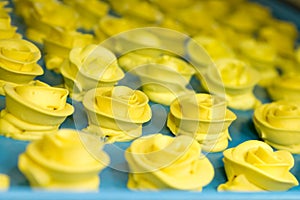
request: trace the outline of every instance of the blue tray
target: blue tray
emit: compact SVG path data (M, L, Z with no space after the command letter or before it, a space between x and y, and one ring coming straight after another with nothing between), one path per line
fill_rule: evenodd
M209 153L207 156L214 166L215 170L215 176L212 182L208 186L204 187L202 192L191 192L171 190L156 192L135 192L128 190L126 186L129 174L113 168L123 169L127 168L123 155L114 155L111 166L103 170L100 175L101 183L99 192L83 192L79 193L73 192L52 192L36 190L31 189L28 182L18 169L17 164L19 154L25 151L28 142L19 141L0 136L0 173L4 173L10 176L11 181L11 185L9 190L5 192L0 192L0 199L95 199L296 199L300 198L300 186L293 188L286 192L247 193L217 192L217 186L222 183L226 182L226 176L224 170L222 159L222 153ZM258 139L257 135L252 122L252 117L253 111L234 111L238 117L233 123L230 128L232 140L229 144L229 147L233 147L244 141L251 139ZM257 2L267 6L271 9L273 16L285 20L293 21L300 30L300 11L278 0L254 0ZM87 119L81 103L73 102L75 101L67 100L75 105L75 112L73 116L68 117L60 128L74 128L81 129L87 125ZM62 83L62 77L53 72L49 71L45 69L45 74L37 79L39 79L52 85L57 85ZM291 171L300 181L300 155L294 155L295 161L295 166ZM268 102L269 100L265 90L259 87L255 87L255 94L264 102ZM24 26L21 19L12 15L13 24L17 25L20 33L24 33ZM0 95L0 110L5 107L5 98ZM120 143L116 145L122 149L128 148L129 143ZM200 83L194 78L190 81L192 86L196 86ZM150 126L144 128L144 134L151 133ZM171 134L165 126L160 132L167 134ZM111 149L112 146L108 146L104 149L114 153L114 149ZM39 63L44 66L43 59ZM78 116L81 123L77 123ZM168 112L168 107L163 108ZM159 113L154 113L154 115L159 115ZM76 125L74 123L75 119Z

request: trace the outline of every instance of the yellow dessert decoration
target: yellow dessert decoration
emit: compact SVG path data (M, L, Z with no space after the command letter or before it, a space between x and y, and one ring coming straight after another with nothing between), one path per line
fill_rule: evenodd
M88 45L93 43L93 36L90 34L85 34L72 30L65 30L61 28L57 27L56 28L52 28L50 32L51 37L48 37L44 39L45 62L47 69L51 70L55 70L56 72L60 72L60 68L64 60L69 58L69 54L72 49L73 48L78 47L82 47L82 48Z
M83 104L88 116L89 124L85 130L99 135L107 140L107 142L124 141L128 141L138 137L142 134L142 124L150 120L151 116L151 110L148 104L148 97L142 92L138 90L132 90L131 88L124 86L117 86L113 87L102 87L90 90L84 95Z
M215 60L223 58L232 58L236 57L232 49L225 43L224 42L213 37L200 35L196 35L198 36L193 37L191 42L189 42L187 48L188 48L188 52L191 57L191 59L199 63L201 63L201 58L199 58L199 54L197 51L198 45L204 48L212 59Z
M35 188L50 190L63 190L86 191L91 191L98 190L100 182L99 173L102 169L108 165L109 161L109 157L102 149L103 144L93 136L76 130L68 129L62 129L53 134L47 134L39 140L33 142L28 145L26 151L19 156L18 165L21 172L26 176L29 181L31 186ZM97 148L97 157L93 156L89 150L91 148Z
M41 84L31 85L23 85L13 86L8 84L3 87L6 94L6 107L0 112L0 134L20 140L33 140L40 139L44 134L56 132L61 124L66 118L67 116L72 114L74 110L73 106L65 102L69 93L66 89L55 88Z
M268 86L273 79L279 76L277 71L275 67L277 56L276 49L269 44L265 42L259 41L252 39L242 41L239 47L240 55L242 59L249 62L252 68L253 67L254 68L260 73L261 79L258 84L262 86Z
M264 104L260 106L256 109L254 113L253 120L255 127L260 137L267 143L274 147L274 148L287 150L293 153L300 154L300 144L299 140L300 130L300 103L298 99L297 101L287 100L283 100Z
M113 9L119 14L123 16L131 17L135 20L141 20L147 22L158 22L162 20L163 19L163 15L159 9L153 4L147 1L139 0L130 0L119 2L121 1L115 0L109 0L110 3Z
M120 80L124 77L124 73L118 65L116 56L112 52L107 49L103 47L91 44L83 48L73 48L70 53L69 58L63 62L61 68L61 72L64 78L65 82L65 86L70 92L70 96L74 99L80 101L82 100L84 94L89 90L97 87L108 86L112 86L116 84Z
M78 27L87 30L92 30L94 26L98 23L99 20L108 13L109 9L109 8L108 4L102 1L95 0L91 0L88 2L80 0L63 0L64 3L73 7L79 15L77 23L78 23Z
M222 79L222 82L216 81L214 77L219 77L215 72L209 73L208 77L212 84L210 89L214 92L214 88L223 87L225 88L225 95L228 102L228 106L235 109L244 110L252 109L259 105L260 101L254 96L253 91L254 87L260 79L260 77L257 71L253 69L244 62L238 59L232 58L233 59L220 59L215 62L216 66L218 69ZM205 81L201 80L201 82L208 91ZM214 93L218 93L223 91L216 91Z
M10 184L10 180L9 176L8 176L4 174L0 174L0 192L3 191L5 191L9 188Z
M40 2L31 2L32 6L27 17L25 13L24 19L27 26L28 26L26 30L26 35L29 39L39 43L43 43L43 39L50 37L51 29L54 27L59 27L65 30L75 30L77 25L78 14L76 13L74 9L57 1L42 1Z
M127 18L122 17L122 18L109 15L107 15L105 16L99 20L98 24L95 26L94 30L96 37L100 42L113 35L118 34L122 32L127 31L134 28L137 28L137 24L134 21Z
M11 19L8 13L4 12L1 12L1 6L0 8L0 39L18 38L21 38L22 36L16 32L17 28L17 27L11 25Z
M228 139L231 139L228 130L228 128L232 122L236 119L236 115L232 112L226 108L225 102L220 98L209 95L209 94L200 93L198 94L193 94L182 96L171 103L170 108L170 112L168 116L167 126L171 131L174 135L188 135L195 138L202 146L202 149L206 151L210 151L214 152L221 151L227 148L228 144Z
M273 81L271 85L267 88L269 94L273 100L282 100L280 99L287 100L299 100L300 98L300 74L287 74L289 75L284 75L274 80Z
M297 34L297 28L292 24L288 22L275 20L274 19L273 23L267 26L263 27L259 30L258 38L265 41L274 48L279 55L284 56L289 56L293 55L294 51L294 46Z
M30 42L22 39L4 39L0 41L0 94L4 95L3 87L7 84L26 84L30 82L37 76L43 74L43 70L41 66L37 64L37 62L41 56L40 50L36 46Z
M253 140L249 140L237 146L237 147L228 149L223 152L224 156L223 160L228 182L224 184L219 185L218 191L242 191L246 192L255 191L286 191L293 187L298 185L298 181L289 170L294 166L294 159L290 152L283 150L273 152L275 151L267 144L261 141Z
M134 141L125 153L125 157L129 165L130 173L127 185L129 189L136 190L153 190L172 189L196 191L201 191L203 187L210 183L214 175L214 168L210 162L201 152L201 145L192 138L191 137L182 135L174 138L169 136L163 135L158 133L140 138Z

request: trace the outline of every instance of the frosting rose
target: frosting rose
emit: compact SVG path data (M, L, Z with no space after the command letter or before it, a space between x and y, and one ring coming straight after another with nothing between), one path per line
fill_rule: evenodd
M9 176L8 176L4 174L0 174L0 192L3 191L7 190L8 189L10 184L10 180Z
M96 37L99 41L100 42L111 36L115 35L124 31L131 30L129 29L137 28L137 26L136 22L127 18L123 17L121 18L108 15L105 16L99 20L98 24L95 26L94 30Z
M0 6L0 28L0 39L6 39L13 38L20 39L22 36L16 32L17 28L17 27L11 25L11 19L8 13L4 11L5 12L1 12L1 3Z
M265 42L258 41L253 39L249 39L244 41L240 43L239 48L239 49L242 59L249 62L251 66L255 68L261 75L261 80L259 81L259 85L263 86L267 86L270 84L271 80L277 77L278 77L278 73L275 67L277 55L276 51L272 46Z
M109 5L106 3L102 1L94 0L90 0L87 4L85 1L77 0L63 0L64 3L73 7L79 15L77 23L78 23L78 28L82 28L86 30L92 30L95 25L97 24L100 19L108 13L109 9Z
M111 0L109 1L114 11L123 16L129 17L136 21L144 21L147 23L152 23L161 21L163 19L163 15L161 11L153 4L149 2L141 0L133 0L125 1L121 2L117 0Z
M26 177L32 187L36 188L52 190L72 190L81 191L98 190L100 182L99 175L98 175L101 170L109 164L109 157L102 149L103 143L94 136L76 130L68 129L61 129L54 134L48 134L39 140L33 142L28 145L25 152L19 156L18 165L19 169ZM90 149L95 148L97 154L91 154Z
M65 30L76 30L78 15L74 9L57 1L42 1L40 2L31 2L29 5L29 11L24 11L23 15L25 22L27 26L26 32L26 36L31 40L39 43L43 43L43 39L52 36L50 35L52 27L59 27Z
M300 130L300 101L283 100L280 101L264 104L255 109L253 120L256 129L259 135L265 142L278 149L282 149L290 151L290 152L300 154Z
M293 55L294 51L294 45L296 41L298 32L296 27L295 24L285 21L277 20L273 19L269 25L261 28L258 33L258 38L265 41L275 49L278 54L285 57Z
M127 185L129 189L136 190L150 190L173 189L197 191L201 191L202 187L210 183L214 175L214 168L210 162L201 152L201 146L191 137L182 135L177 137L172 137L160 134L154 134L152 135L146 136L135 140L125 152L125 157L128 163L130 171L128 183Z
M86 130L97 134L101 136L107 140L107 142L124 141L128 141L138 137L142 134L142 124L150 120L151 116L151 110L148 104L148 97L142 92L138 90L133 90L125 86L117 86L113 87L102 87L90 90L84 95L83 104L88 116L89 124Z
M170 112L168 116L167 126L173 134L178 135L188 135L195 138L202 146L202 149L206 151L212 151L214 152L221 151L227 148L228 144L228 139L230 139L228 128L232 122L236 119L236 115L232 112L226 108L225 102L220 98L212 96L208 94L193 94L181 96L170 104Z
M61 66L64 60L69 58L70 50L71 52L72 48L79 47L84 47L88 45L93 43L93 36L90 34L85 34L72 30L65 30L61 28L52 28L50 32L51 37L48 37L43 40L44 44L45 60L45 64L48 70L54 70L59 73L60 71Z
M3 87L6 94L6 108L1 111L0 116L0 134L20 140L33 140L41 138L43 134L56 132L61 124L66 118L67 116L72 114L74 110L73 106L66 103L68 91L64 89L47 86L41 84L33 85L25 85L13 86L8 84Z
M220 59L215 62L217 69L218 69L222 79L221 83L216 81L217 79L213 77L218 77L219 75L213 72L208 74L208 78L212 84L211 83L212 88L216 87L225 87L225 91L226 99L228 102L228 106L235 109L244 110L252 109L259 105L260 101L254 96L253 91L254 87L260 79L259 75L257 71L253 69L244 62L238 59ZM202 85L208 90L205 80L201 80ZM214 91L217 93L219 91Z
M192 91L184 87L188 84L191 77L195 72L191 65L177 57L163 54L158 56L144 56L136 54L125 55L125 58L121 58L120 65L122 65L128 69L130 69L130 73L132 73L140 78L142 85L143 90L152 101L167 105L170 105L173 100L179 96L183 94L191 93ZM132 57L140 59L134 60L130 60Z
M226 44L222 41L216 38L207 36L200 35L196 35L198 36L193 37L191 41L188 44L187 49L188 47L188 52L191 58L195 61L199 63L203 62L202 61L201 56L199 59L199 53L197 52L198 46L195 45L197 45L202 46L207 52L212 59L215 60L222 58L233 58L235 55L232 49Z
M250 140L236 146L238 147L228 149L223 152L224 156L223 160L226 174L228 179L227 183L219 185L218 191L278 191L284 191L298 185L297 179L288 171L294 166L294 158L288 151L282 150L274 152L272 148L267 144L261 141L254 140Z
M4 39L0 41L0 94L5 95L3 89L4 85L9 84L7 83L14 84L26 84L33 80L37 76L43 74L43 70L41 66L36 63L40 59L41 55L40 51L35 45L28 41L20 39Z
M95 45L89 45L83 48L73 48L70 53L69 60L64 61L61 67L61 72L64 78L65 82L65 86L70 92L70 96L74 99L81 101L85 93L89 90L93 88L105 86L112 86L116 84L120 80L124 77L124 73L119 66L117 62L117 59L113 53L107 49L103 47Z
M298 74L288 74L290 75L285 75L274 80L273 81L271 85L267 88L269 94L273 100L282 100L280 99L287 100L298 100L300 97L300 75Z

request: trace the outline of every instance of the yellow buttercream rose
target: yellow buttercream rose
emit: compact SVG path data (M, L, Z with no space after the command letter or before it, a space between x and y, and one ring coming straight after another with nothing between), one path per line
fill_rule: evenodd
M44 44L45 60L45 64L48 70L55 70L56 72L60 72L60 69L62 64L64 60L69 58L70 51L74 48L78 47L82 47L82 48L93 43L93 35L89 34L85 34L72 30L65 30L61 28L56 27L51 29L50 33L52 37L48 37L43 40Z
M124 73L118 65L116 56L112 52L105 48L100 46L94 45L89 45L83 48L73 48L70 53L69 59L64 61L61 67L61 72L64 78L65 82L65 86L70 92L70 96L74 99L81 101L85 92L93 88L105 86L112 86L124 77Z
M285 75L274 80L273 81L271 85L267 88L269 94L273 100L282 100L280 99L287 100L299 100L300 98L300 75L298 74L291 74L289 75Z
M297 179L288 171L294 166L294 159L290 152L284 150L273 152L273 149L267 144L261 141L253 140L249 140L237 146L237 147L228 149L223 152L224 156L223 160L228 182L224 184L219 185L218 191L284 191L298 185Z
M43 39L50 37L51 29L54 27L59 27L65 30L76 30L78 15L74 9L57 1L43 1L41 2L32 2L32 8L31 8L28 16L24 18L25 22L27 26L26 32L26 36L31 40L39 43L43 43Z
M259 75L257 71L253 69L244 62L238 59L220 59L215 61L216 66L221 76L223 82L218 82L216 78L214 78L219 76L214 72L208 74L208 78L212 84L211 83L211 88L207 88L205 80L201 80L201 82L205 88L214 91L214 88L223 87L225 88L225 95L228 102L228 106L235 109L246 110L255 108L256 106L260 104L260 101L254 96L253 91L254 87L260 79ZM217 89L215 93L218 93Z
M56 132L61 124L66 118L67 116L72 114L74 110L73 106L66 103L68 92L66 89L52 87L41 84L33 85L25 85L13 86L8 84L3 87L6 94L6 107L1 111L0 120L0 134L20 140L33 140L41 138L44 134Z
M0 192L3 191L7 190L8 189L10 184L10 180L9 176L8 176L4 174L0 174Z
M191 137L182 135L174 138L172 137L160 134L154 134L144 137L142 137L134 141L125 153L125 157L129 165L130 172L127 186L129 189L136 190L152 190L171 189L201 191L202 187L210 183L214 175L214 168L210 162L201 152L201 146Z
M53 134L47 134L42 139L35 141L28 145L26 151L19 156L18 165L19 169L26 177L32 187L36 188L52 190L68 190L81 191L98 190L100 182L99 173L102 169L108 165L109 161L109 157L102 149L103 144L97 137L76 130L68 129L62 129Z
M10 14L5 13L1 13L1 6L0 9L0 39L18 38L21 38L22 36L16 32L17 28L17 27L11 25L11 19L9 15Z
M202 46L207 52L210 57L214 60L216 60L222 58L231 58L235 57L235 55L232 49L226 44L222 41L216 38L207 36L200 35L196 35L198 36L193 37L191 41L188 44L187 49L188 47L188 52L191 57L191 59L199 63L201 63L201 57L199 57L199 53L197 52L198 46Z
M274 102L261 105L256 109L254 113L253 120L255 127L259 135L265 142L278 149L284 149L290 151L290 152L300 154L300 130L300 101L283 100L280 101Z
M78 28L82 28L86 30L92 30L93 28L98 22L101 18L107 14L109 10L109 6L106 2L95 0L91 0L87 3L86 1L78 0L63 0L64 3L73 7L79 15L77 23Z
M225 102L220 98L211 96L211 95L202 93L204 94L193 94L181 96L177 99L173 101L170 107L170 112L168 118L167 125L173 134L178 135L188 135L195 138L202 145L202 149L206 151L221 151L227 148L228 144L228 139L230 139L228 128L232 122L236 119L236 115L232 112L226 108Z
M41 55L40 51L35 45L28 41L20 39L4 39L0 41L0 85L1 89L0 90L0 94L5 95L3 91L3 86L9 83L12 84L26 84L33 80L37 76L43 74L43 70L41 66L36 63L40 59Z
M83 104L88 115L89 124L86 130L97 134L105 138L108 142L123 141L128 141L138 137L142 134L142 124L150 120L151 116L151 110L148 104L148 97L142 92L138 90L133 90L125 86L118 86L114 87L102 87L90 90L84 95Z
M105 16L99 20L98 24L95 26L94 30L96 37L99 41L100 42L116 34L135 28L137 28L137 26L136 22L127 18L123 17L122 18L108 15Z
M133 17L134 20L141 20L147 22L158 22L162 20L163 19L163 15L159 9L153 4L147 1L139 0L131 0L123 1L113 0L109 0L110 3L115 12L116 12L123 16L128 16Z
M273 23L270 24L260 29L258 34L258 38L265 41L274 48L279 55L284 56L289 56L293 55L294 51L294 46L297 35L297 29L293 23L283 21L273 20Z
M261 75L261 80L259 81L259 85L263 86L267 86L270 84L271 80L279 76L277 71L275 67L276 63L277 56L276 49L266 42L258 41L253 39L249 39L244 41L240 43L239 48L240 55L242 59L249 62L251 66L252 67L259 71Z

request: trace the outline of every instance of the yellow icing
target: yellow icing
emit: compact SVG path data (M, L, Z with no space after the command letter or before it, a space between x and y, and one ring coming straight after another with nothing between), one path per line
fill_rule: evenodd
M100 19L108 13L109 9L109 5L106 3L102 1L94 0L89 0L89 2L88 3L84 1L80 0L63 0L64 3L73 7L79 15L77 23L78 23L78 28L82 28L86 30L91 30L97 24Z
M282 150L274 152L272 148L267 144L263 142L255 140L249 140L233 148L228 149L223 152L224 156L223 160L228 182L224 184L219 185L218 190L219 191L284 191L298 185L297 179L288 171L294 166L294 158L288 151Z
M35 45L28 41L20 39L4 39L0 41L0 85L1 89L0 90L0 94L5 95L3 89L4 85L9 84L26 84L30 82L37 76L43 74L43 70L41 66L36 63L40 59L41 55L40 51Z
M208 94L193 94L181 96L170 105L170 112L168 117L167 125L173 134L178 135L188 135L195 138L202 146L202 149L206 151L212 151L214 152L221 151L227 148L228 144L228 139L230 139L228 128L232 122L236 119L236 115L232 112L226 108L225 102L220 98L212 96Z
M61 68L61 72L64 78L65 82L65 86L70 92L70 96L74 99L81 101L83 97L84 93L90 89L102 86L112 86L116 84L120 80L124 77L124 73L118 65L116 56L112 52L107 49L103 47L91 44L83 48L73 48L70 53L69 58L63 62Z
M132 90L131 88L124 86L117 86L113 87L102 87L90 90L84 95L83 104L88 115L89 125L85 130L95 133L105 138L108 142L123 141L128 141L140 136L142 133L142 124L150 120L151 116L151 110L148 104L148 97L142 92L138 90Z
M1 111L0 120L0 134L20 140L35 140L40 138L47 133L52 133L56 131L67 116L72 114L74 110L73 106L65 102L68 94L68 91L64 89L56 88L38 83L34 85L23 85L13 86L8 84L3 87L6 94L6 107Z
M142 88L145 93L151 101L157 102L166 105L170 105L173 100L184 94L192 93L192 90L186 88L186 84L187 85L191 76L194 72L190 65L179 59L174 57L170 57L166 55L162 57L155 59L153 63L146 64L136 67L130 71L139 77L141 81Z
M258 35L258 38L265 41L275 49L279 55L286 56L291 56L294 52L294 46L296 37L293 35L297 35L297 30L294 25L288 22L272 20L274 22L267 26L261 28Z
M285 75L274 80L273 81L271 85L267 88L269 94L273 100L282 100L280 99L287 100L296 100L300 99L300 75L298 74L291 74L289 75Z
M0 174L0 192L3 191L5 191L9 188L10 184L10 180L9 176L8 176L4 174Z
M215 60L222 58L231 58L235 57L235 55L232 49L225 43L224 42L213 37L200 35L196 35L198 36L193 37L191 42L188 43L188 52L192 59L200 63L201 63L201 56L199 59L199 53L197 52L198 46L195 45L198 45L204 48L212 59Z
M23 15L26 25L27 23L26 35L29 39L39 43L43 43L43 39L52 36L50 35L52 27L59 27L65 30L76 30L78 15L74 9L69 6L63 4L58 1L42 1L40 2L31 2L30 4L32 8L27 8L31 11Z
M53 134L47 134L39 140L33 142L28 145L25 152L19 156L18 165L19 169L26 177L32 187L37 188L51 190L68 190L81 191L98 190L100 182L99 175L98 175L101 170L109 164L109 157L102 149L102 143L94 136L76 130L68 129L62 129ZM97 153L96 158L89 150L92 148L96 148L92 146L97 144Z
M243 41L239 46L240 54L240 55L242 59L249 62L251 66L258 70L261 76L261 80L259 81L259 85L263 86L267 86L270 84L271 80L277 77L278 77L278 73L275 67L276 63L277 54L275 48L266 42L263 42L252 39L251 39Z
M136 190L152 190L171 189L201 191L202 187L210 183L214 175L214 168L210 162L201 152L201 146L194 140L191 137L182 135L174 138L160 134L155 134L147 136L135 140L125 152L125 157L129 165L130 170L129 179L127 185L129 189Z
M48 37L43 40L44 41L45 61L46 67L51 70L55 70L56 72L60 72L60 68L64 60L68 58L71 50L76 47L84 47L88 45L93 43L93 36L90 34L85 34L72 30L67 31L61 28L55 28L51 29L51 34L50 32L51 37Z
M253 120L256 129L259 135L265 142L278 149L284 149L290 151L290 152L300 154L300 145L298 141L300 124L300 104L297 98L297 101L287 100L283 100L270 103L264 104L255 109Z
M232 58L233 59L227 58L229 59L220 59L215 62L216 66L220 73L222 79L222 83L217 82L215 77L218 77L219 75L215 73L209 73L208 77L212 83L211 88L207 88L206 81L200 80L206 90L211 89L214 91L214 88L223 87L225 88L225 95L228 102L228 106L235 109L244 110L252 109L259 105L260 101L254 96L253 91L254 87L260 79L259 75L257 71L253 69L244 62L238 59Z
M16 32L17 28L17 27L11 25L11 20L10 16L6 13L1 13L1 9L0 11L0 39L18 38L20 39L22 36Z
M106 15L100 19L98 23L94 29L95 34L99 41L102 41L107 38L116 34L135 28L137 28L137 24L132 20L127 19L129 18L120 18L109 15Z
M148 22L158 22L162 20L163 19L163 15L159 9L153 4L149 2L141 0L130 0L119 2L121 1L115 0L109 0L109 1L111 5L114 10L115 11L123 16L127 16L132 17L135 21L140 20Z

